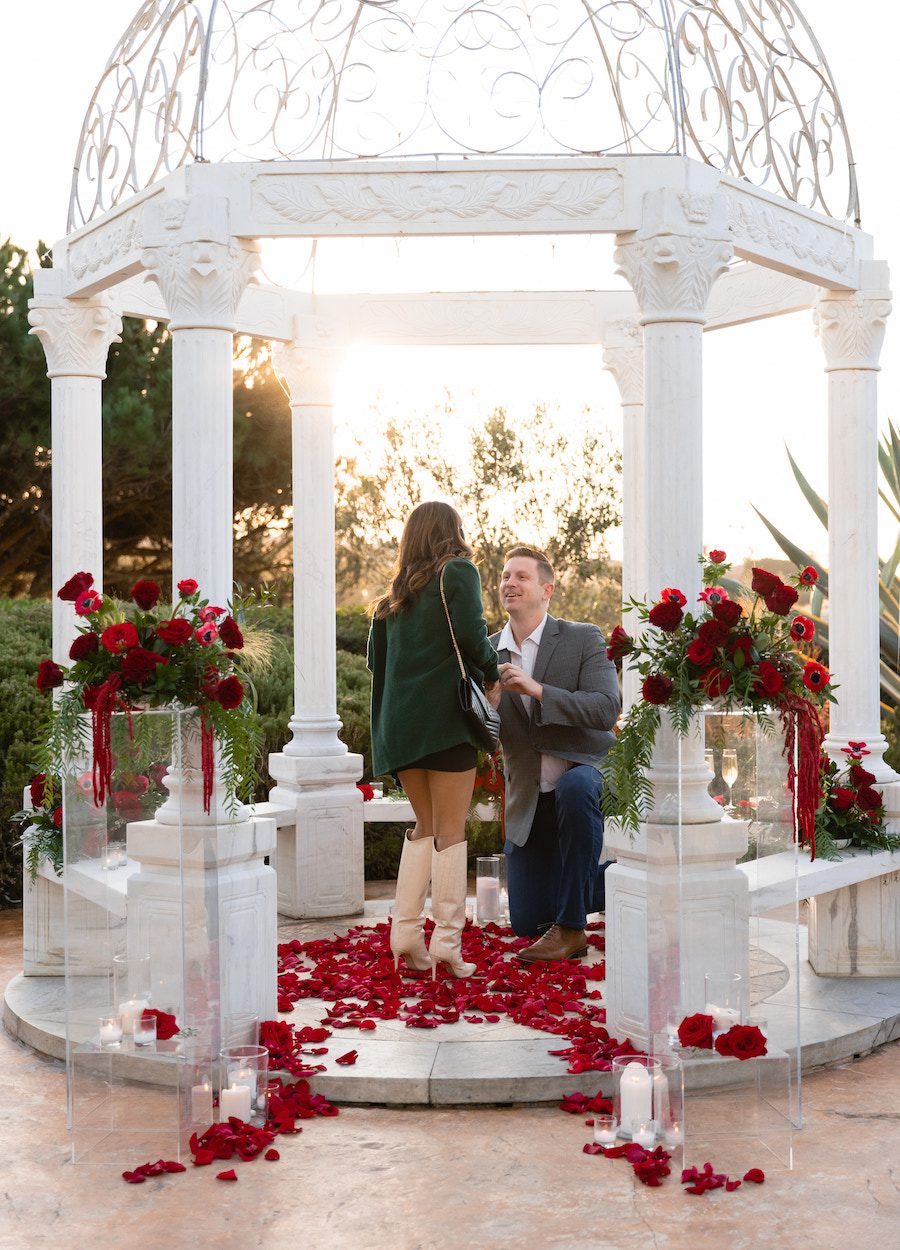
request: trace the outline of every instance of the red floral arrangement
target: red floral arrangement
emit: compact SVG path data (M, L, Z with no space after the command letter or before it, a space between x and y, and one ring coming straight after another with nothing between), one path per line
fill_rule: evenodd
M83 622L68 654L72 665L65 669L51 660L40 661L36 682L41 693L66 686L51 715L47 748L59 774L67 773L83 748L83 711L91 713L94 803L101 806L111 791L113 762L110 739L110 719L113 713L175 705L199 711L204 807L209 811L213 785L215 741L222 746L222 778L232 806L236 804L238 794L247 792L255 775L260 739L259 726L244 683L235 673L245 636L231 612L200 597L198 582L188 578L178 583L179 602L161 605L161 589L154 581L140 580L132 587L130 604L96 592L92 573L78 572L57 592L59 598L70 603Z
M870 754L864 741L852 741L842 750L846 758L842 766L823 752L820 758L820 782L821 798L815 821L817 854L826 859L839 859L838 841L849 840L851 844L871 851L900 849L900 837L887 833L885 825L885 809L882 791L876 787L876 776L863 765L864 757Z
M618 625L609 637L608 656L615 661L628 660L642 678L642 696L629 710L616 741L604 761L603 814L636 831L653 798L646 776L663 707L677 735L685 736L694 715L712 701L727 709L749 710L763 718L774 710L783 725L789 784L796 801L798 833L815 858L815 816L819 801L819 758L823 735L817 708L834 699L829 671L804 650L813 638L814 624L807 616L791 614L801 589L816 584L818 573L810 565L787 582L762 568L753 568L750 591L738 586L736 595L721 584L730 567L722 550L699 557L704 574L699 610L688 612L686 596L676 586L663 589L655 605L632 599L630 605L645 628L637 640Z

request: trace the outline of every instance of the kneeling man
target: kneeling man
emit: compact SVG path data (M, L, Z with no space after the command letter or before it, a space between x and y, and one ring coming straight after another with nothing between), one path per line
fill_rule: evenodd
M542 937L518 954L521 961L530 962L577 958L586 955L585 915L605 909L600 761L614 740L612 730L620 711L618 679L597 626L560 620L547 613L556 578L551 564L540 550L519 546L507 553L499 595L509 618L501 632L490 637L500 660L501 682L499 700L506 792L505 823L508 886L511 924L517 934Z

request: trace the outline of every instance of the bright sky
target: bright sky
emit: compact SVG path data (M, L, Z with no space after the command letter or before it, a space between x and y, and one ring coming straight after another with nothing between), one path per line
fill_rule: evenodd
M817 490L827 496L826 391L822 352L812 330L809 312L706 336L704 540L733 556L777 554L775 545L751 509L752 502L793 539L824 561L827 557L827 539L794 484L784 451L785 440ZM136 0L7 0L0 25L0 114L4 119L4 174L0 187L0 234L28 247L64 234L71 169L84 110L107 58L138 5ZM594 420L621 432L617 392L596 349L379 349L356 348L342 382L339 413L344 438L371 425L370 406L376 402L384 415L426 414L451 392L464 423L478 420L498 403L523 414L541 402L565 424L581 428L585 406ZM876 254L891 262L900 284L900 175L895 127L888 121L896 111L896 50L900 43L900 7L877 0L857 0L850 18L845 0L806 0L804 8L828 57L846 113L858 171L864 228L876 237ZM488 268L498 283L548 289L578 285L587 269L596 288L622 285L611 276L611 239L593 243L587 265L573 243L456 241L452 248L431 244L433 287L482 287ZM423 247L382 243L365 253L387 289L415 289ZM881 420L900 420L896 398L900 375L900 330L889 322L880 385ZM358 272L351 246L320 253L315 276L318 290L349 290L347 273ZM272 278L289 282L300 263L272 249L265 263ZM881 551L894 545L891 521L882 517Z

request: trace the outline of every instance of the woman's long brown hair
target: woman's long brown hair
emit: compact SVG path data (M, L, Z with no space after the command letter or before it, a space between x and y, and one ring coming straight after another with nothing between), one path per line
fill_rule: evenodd
M474 552L464 539L461 519L455 509L443 502L429 501L415 507L405 523L389 589L372 605L372 615L378 618L385 618L403 612L431 579L449 560L460 557L471 559Z

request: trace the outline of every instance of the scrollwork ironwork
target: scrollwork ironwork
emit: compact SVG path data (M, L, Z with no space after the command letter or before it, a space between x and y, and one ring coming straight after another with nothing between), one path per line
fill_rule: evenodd
M107 65L87 110L77 153L70 208L71 230L193 159L206 161L552 155L686 154L837 219L858 219L854 170L843 112L822 50L793 0L144 0Z

